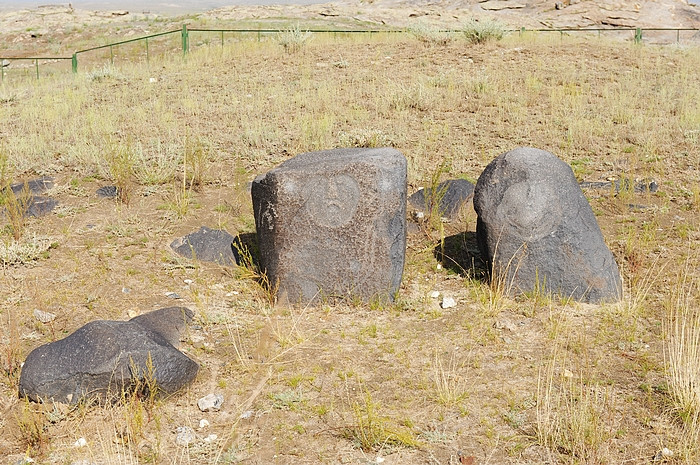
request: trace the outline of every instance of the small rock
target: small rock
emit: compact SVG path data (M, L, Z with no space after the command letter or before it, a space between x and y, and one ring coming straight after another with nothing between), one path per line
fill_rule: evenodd
M454 298L447 296L446 296L442 298L441 307L444 309L453 308L457 306L457 304Z
M131 291L131 289L126 287L123 287L121 291L125 294L129 294Z
M194 431L191 427L185 426L181 426L176 429L177 436L176 434L176 444L180 446L187 447L196 440L196 435Z
M509 331L514 332L517 330L517 326L510 322L511 321L503 320L497 320L494 324L494 328L499 329L505 329Z
M191 279L184 279L184 281L183 281L186 285L190 285L193 284L194 281Z
M155 78L151 77L150 79L149 77L149 83L153 83L157 82L157 78Z
M211 434L209 435L202 440L207 443L211 443L217 440L218 438L219 437L215 434Z
M174 292L166 292L164 295L169 298L177 300L182 298L181 297L179 294L178 294Z
M665 457L670 457L674 456L674 452L671 450L665 447L664 447L661 452L662 456Z
M13 465L25 465L33 463L35 463L35 460L30 457L26 456L15 456L13 457L7 457L9 460L8 464L9 462Z
M563 376L566 378L573 378L574 376L574 375L570 370L566 369L564 369Z
M45 324L52 322L56 317L56 315L52 313L48 312L40 311L42 310L35 309L33 313L36 319Z
M436 299L440 296L440 292L436 290L429 292L429 297L435 299Z
M254 413L254 411L252 410L247 410L240 415L240 419L248 419L252 417Z
M9 60L3 59L1 65L3 67L8 67L10 65L10 61Z
M432 188L420 189L408 198L408 202L414 207L418 209L418 213L428 212L437 210L440 216L444 216L454 220L458 215L461 209L472 199L474 192L474 185L469 181L462 179L452 179L443 182L436 186L436 190L434 193Z
M173 251L187 258L216 263L226 266L237 265L237 260L232 245L235 238L226 231L211 229L203 225L199 230L191 233L185 236L174 240L170 246Z
M203 429L210 426L210 423L205 419L201 419L199 423L199 428L202 429Z
M219 394L215 394L211 393L204 397L199 399L197 404L200 410L204 412L211 411L219 411L224 401L223 396Z
M24 190L27 189L29 193L35 195L39 195L44 193L54 187L54 179L51 177L43 177L35 179L26 182L22 182L13 184L10 187L12 191L15 195L21 195Z
M81 437L74 443L74 447L79 448L85 447L87 444L87 442L85 438Z
M57 200L48 197L42 196L32 196L29 201L28 207L25 216L37 218L42 217L48 214L55 209L58 204Z
M108 185L110 186L104 186L97 189L96 192L97 196L101 198L116 198L118 195L118 190L116 186Z
M384 462L385 460L386 459L380 456L377 456L375 462L378 464L380 464Z

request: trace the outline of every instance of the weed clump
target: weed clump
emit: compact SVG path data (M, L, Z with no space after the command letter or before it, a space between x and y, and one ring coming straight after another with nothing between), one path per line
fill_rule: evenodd
M417 23L408 28L408 32L421 42L427 45L447 45L452 39L450 33L433 26L423 23Z
M302 31L299 25L297 25L283 31L279 32L276 38L277 41L284 49L289 54L298 52L304 47L313 34L309 31Z
M505 34L505 27L500 23L490 19L479 21L475 19L471 19L462 27L462 31L467 41L473 44L482 44L494 40L501 40Z

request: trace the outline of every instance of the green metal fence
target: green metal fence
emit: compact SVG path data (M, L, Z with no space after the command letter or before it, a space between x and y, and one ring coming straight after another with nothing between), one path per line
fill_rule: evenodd
M214 29L190 28L184 23L182 28L102 45L75 51L70 57L0 57L0 76L3 82L6 77L6 66L15 61L28 61L32 62L36 79L40 78L39 67L41 62L57 62L70 60L73 73L77 73L79 65L79 56L88 53L108 49L110 54L110 63L114 64L114 48L120 46L143 41L146 61L150 60L149 42L156 38L179 34L183 57L190 51L190 33L216 33L220 35L221 46L224 46L224 34L256 34L259 41L263 35L276 34L284 31L277 29ZM506 30L505 33L518 33L522 35L528 32L546 32L559 33L562 37L566 34L573 33L597 33L600 37L601 33L620 32L632 32L634 43L643 43L643 32L676 32L676 42L680 44L680 35L682 31L700 31L698 28L653 28L623 27L621 28L551 28L529 29L523 28ZM394 34L407 33L407 29L359 29L347 30L325 29L310 29L303 31L315 34L323 33L328 34L367 34L371 35L382 33ZM446 30L442 32L459 34L461 30Z

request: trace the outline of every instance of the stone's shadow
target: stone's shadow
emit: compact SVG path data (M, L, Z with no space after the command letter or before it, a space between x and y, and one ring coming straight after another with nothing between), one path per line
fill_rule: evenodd
M469 231L446 237L444 240L444 245L438 244L434 249L434 256L444 268L466 277L482 281L488 281L488 267L485 258L481 254L478 246L475 232Z
M261 273L265 271L261 269L260 254L258 243L257 234L253 232L254 233L242 233L235 236L231 244L233 255L238 266L260 270Z

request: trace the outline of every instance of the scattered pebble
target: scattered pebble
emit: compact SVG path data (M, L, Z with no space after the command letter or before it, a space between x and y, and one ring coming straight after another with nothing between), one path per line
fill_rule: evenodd
M149 83L155 83L157 82L157 78L152 77L150 78L149 79Z
M446 296L442 298L441 307L444 309L453 308L457 306L457 303L454 298L447 296Z
M563 375L566 378L573 378L574 376L574 375L570 370L566 369L565 368Z
M436 267L437 270L441 270L443 267L441 266L443 265L438 263Z
M380 456L377 456L375 462L378 464L380 464L384 462L385 460L386 459Z
M187 285L189 285L193 284L194 281L191 279L184 279L184 283Z
M670 457L674 456L674 452L673 451L669 449L664 447L661 452L662 456L665 457Z
M205 419L201 419L199 423L199 428L202 429L203 429L210 426L210 423Z
M123 287L122 289L122 293L127 294L131 292L131 289L126 287Z
M517 326L509 321L505 320L497 320L494 324L494 328L499 329L505 329L509 331L514 332L517 330Z
M176 437L176 443L177 445L185 447L192 443L196 440L196 436L194 431L191 427L187 426L181 426L176 429L177 436Z
M253 410L249 410L244 412L240 415L240 419L248 419L252 417L254 413L254 411Z
M204 412L211 411L219 411L224 401L224 397L219 394L214 394L212 393L198 400L197 404L200 410Z
M436 299L437 298L440 296L440 292L435 290L429 293L429 297L432 298Z
M74 443L74 447L79 448L85 447L87 444L87 442L85 438L81 437Z
M166 292L164 295L169 298L174 299L181 299L181 296L178 294L174 292Z
M218 436L215 434L211 434L209 435L202 440L207 443L211 443L217 440Z
M49 323L53 321L56 317L56 315L52 313L42 311L38 309L35 309L33 313L36 318L42 323Z

